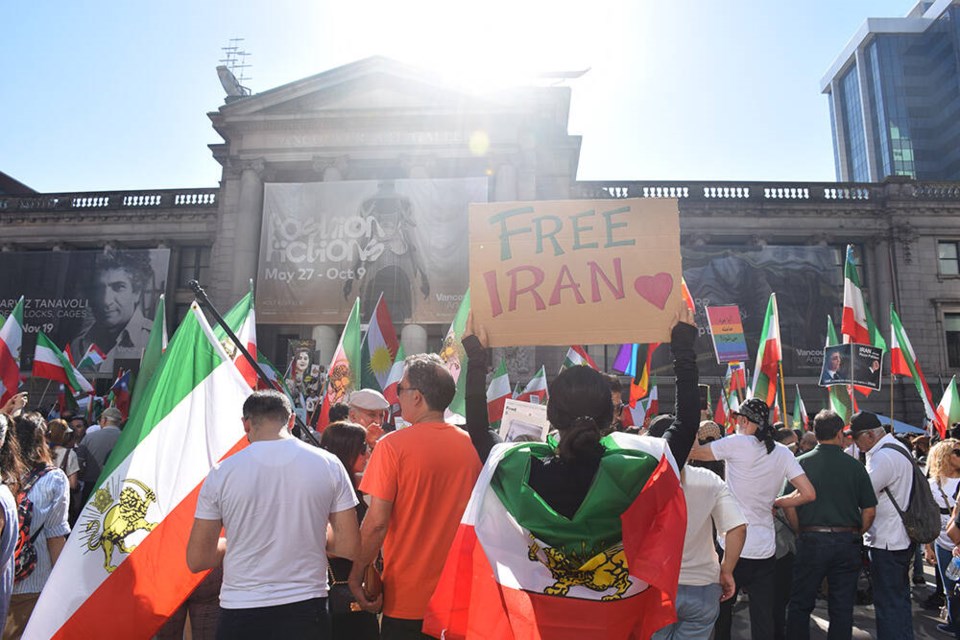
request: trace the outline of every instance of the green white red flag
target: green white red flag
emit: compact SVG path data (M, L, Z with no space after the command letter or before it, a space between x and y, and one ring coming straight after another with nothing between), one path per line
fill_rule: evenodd
M498 367L494 373L486 392L488 415L488 420L492 427L498 427L502 418L503 413L506 400L512 398L512 391L505 362L501 360Z
M808 415L800 393L799 385L796 385L796 392L792 418L793 422L793 428L798 428L808 432L810 429Z
M953 426L955 423L960 422L960 396L958 396L958 390L956 380L956 376L953 376L936 410L936 414L937 420L933 423L940 433L941 438L946 438L946 430Z
M517 400L539 404L546 404L548 396L548 388L545 367L541 366L537 373L528 383L524 389L517 398Z
M768 406L772 406L776 401L779 366L782 355L778 311L775 293L771 293L760 338L753 380L751 388L753 397L763 399Z
M854 258L853 245L847 245L844 276L843 312L841 326L841 333L844 338L844 342L850 342L862 344L868 344L886 350L886 343L874 320L865 302Z
M131 408L143 394L150 380L158 367L160 359L168 343L168 339L165 306L165 295L161 294L159 297L147 344L142 355L139 368L131 394ZM91 345L88 352L92 349L96 349L96 345ZM102 358L96 363L97 367L103 360Z
M145 393L147 400L138 403L106 463L101 476L41 594L25 632L24 639L150 638L206 575L191 573L186 565L185 550L193 520L199 488L213 465L246 444L241 422L242 403L251 391L221 346L195 303L171 341Z
M251 355L258 358L258 354L253 286L251 281L250 291L223 316L224 322L234 333L238 340ZM252 389L259 389L258 375L255 369L233 342L222 327L216 326L215 334L226 352L230 355L240 373Z
M106 354L95 344L90 344L90 345L77 365L78 369L88 368L95 369L106 359Z
M361 388L369 388L382 391L386 384L399 346L399 341L382 292L375 307L361 345L362 372L361 377Z
M574 345L569 347L560 369L560 372L567 368L575 366L584 365L599 371L599 369L595 362L582 345Z
M456 393L447 410L447 415L454 414L460 416L465 416L465 397L466 375L460 373L467 368L468 359L461 343L470 309L470 293L468 289L446 334L439 355L456 382Z
M550 444L495 445L475 486L424 619L423 632L448 639L580 640L587 638L649 638L653 631L676 620L674 609L686 521L686 508L675 463L663 439L637 437L617 432L602 439L606 449L592 487L572 520L556 514L525 482L531 458L553 455Z
M926 418L932 423L936 423L937 417L932 402L932 395L915 352L902 325L899 317L891 304L890 310L891 332L891 373L911 377L923 404ZM942 438L950 425L936 425Z
M0 329L0 406L4 405L18 391L20 380L20 353L22 345L23 327L23 313L24 299L22 295Z
M335 352L328 368L328 382L316 423L316 430L321 433L329 423L329 411L333 404L340 402L345 402L350 392L358 387L359 380L360 350L360 303L358 297L355 301Z
M74 395L79 394L89 394L94 393L94 388L74 366L66 355L58 349L55 345L43 332L39 332L36 345L32 370L33 376L66 384Z

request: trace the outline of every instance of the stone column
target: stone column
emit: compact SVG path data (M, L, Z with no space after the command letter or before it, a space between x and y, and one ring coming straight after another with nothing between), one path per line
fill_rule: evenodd
M243 163L241 169L239 199L235 217L233 257L233 275L231 285L231 299L237 299L249 291L249 280L256 279L257 273L263 206L263 182L261 177L266 163L261 159Z
M410 355L427 352L427 332L425 328L418 324L405 324L401 330L400 341L406 355Z
M312 328L311 337L316 343L316 347L320 354L320 363L327 366L332 359L338 344L339 336L336 330L331 325L317 325Z

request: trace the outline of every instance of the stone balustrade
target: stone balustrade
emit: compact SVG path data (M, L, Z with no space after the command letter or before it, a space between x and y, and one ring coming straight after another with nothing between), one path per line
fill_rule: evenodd
M202 188L197 189L144 190L138 191L90 192L44 194L25 196L0 196L0 216L5 212L35 212L39 213L60 212L77 212L95 210L131 210L216 208L218 204L218 188Z
M791 202L821 202L864 201L891 199L927 199L960 201L960 183L925 183L899 179L881 183L861 183L809 182L797 183L781 182L633 181L581 181L574 184L572 189L573 197L585 199L628 198L674 198L693 201L734 201L739 200Z

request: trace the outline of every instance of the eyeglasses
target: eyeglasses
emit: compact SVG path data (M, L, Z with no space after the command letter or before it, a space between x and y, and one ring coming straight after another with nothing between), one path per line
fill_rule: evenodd
M413 390L415 391L419 391L419 389L414 387L404 387L398 384L397 389L397 394L401 393L405 391L409 391Z

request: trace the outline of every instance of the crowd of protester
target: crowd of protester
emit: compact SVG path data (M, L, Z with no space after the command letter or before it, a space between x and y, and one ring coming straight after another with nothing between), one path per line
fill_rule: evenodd
M405 429L392 430L389 404L378 391L360 390L330 411L331 424L319 434L319 450L291 436L295 418L288 397L272 391L254 392L242 407L249 446L214 467L201 489L185 560L192 571L212 571L155 637L182 638L188 615L193 638L326 637L357 640L427 638L422 625L461 519L482 468L500 442L489 423L485 391L489 365L484 330L469 323L462 343L468 355L465 428L444 420L457 386L442 361L431 355L409 356L397 391ZM874 414L859 411L847 424L832 410L819 411L804 431L771 424L769 407L760 399L746 399L734 413L734 433L728 434L701 412L692 317L679 313L671 341L677 394L674 409L626 432L663 440L663 452L675 462L686 503L686 529L675 600L676 622L654 632L655 639L729 638L737 594L747 592L752 639L810 638L811 615L818 597L827 598L830 638L851 638L855 604L873 600L878 639L912 639L910 581L923 581L923 562L936 567L937 590L923 605L944 611L942 630L960 639L960 596L947 572L960 540L954 517L960 491L960 439L907 438L890 433ZM120 435L122 415L108 408L94 425L70 414L49 421L27 407L27 394L16 394L0 411L0 618L4 638L19 638L76 519ZM622 404L618 379L584 366L568 367L551 383L546 415L554 431L545 454L531 456L524 481L499 488L505 493L530 489L540 497L555 528L569 525L590 491L603 460L618 455L607 436L619 430ZM929 545L911 541L896 506L910 503L913 463L924 465L942 517L941 535ZM612 505L597 523L617 522L624 505ZM17 515L30 503L29 523Z

